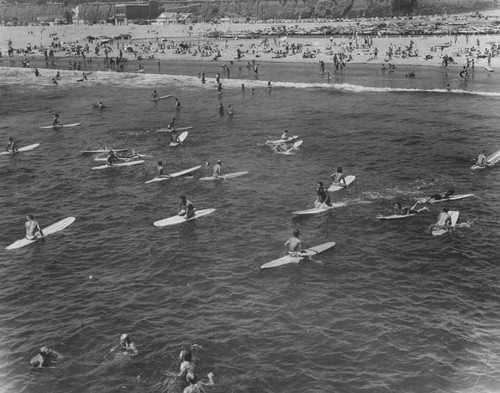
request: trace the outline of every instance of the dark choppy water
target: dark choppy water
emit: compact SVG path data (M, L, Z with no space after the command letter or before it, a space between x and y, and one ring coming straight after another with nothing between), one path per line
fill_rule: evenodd
M82 74L63 70L59 87L50 86L56 71L41 69L42 77L36 79L30 69L0 68L0 140L15 136L20 146L40 142L39 149L13 157L0 157L1 251L0 392L161 392L165 371L177 371L180 347L200 344L198 370L201 377L213 370L217 380L212 392L496 392L500 389L499 276L500 169L468 170L480 149L500 149L499 121L500 81L498 74L479 70L466 86L456 79L458 72L419 68L415 79L404 78L407 68L384 74L375 66L352 66L329 82L316 74L317 65L261 65L261 81L250 81L246 67L232 67L231 80L223 80L222 103L234 106L233 118L216 113L219 102L213 78L220 63L162 64L161 75L103 72L96 63L86 83L75 82ZM426 232L441 207L432 205L430 213L401 221L378 222L376 215L389 212L396 199L408 204L421 197L452 187L459 193L475 193L478 198L454 203L463 220L473 220L473 226L436 239ZM326 182L339 164L358 178L350 189L333 194L333 201L346 204L324 215L295 220L290 212L312 206L317 180ZM163 159L168 173L222 158L226 172L250 171L248 176L216 184L185 178L147 185L143 182L155 176L156 159ZM334 240L338 245L312 262L259 272L258 266L283 254L282 244L294 228L299 228L306 247ZM92 172L97 163L79 152L102 144L131 148L154 156L141 166ZM25 214L35 213L43 227L68 216L76 216L75 224L39 243L11 252L3 248L24 235ZM186 194L198 208L217 208L213 215L175 227L159 229L151 223L174 214L180 194ZM305 140L300 152L292 156L278 156L262 143L279 136L285 128ZM41 345L48 345L65 355L53 368L32 372L27 363ZM123 332L130 333L141 354L129 361L109 361L109 352ZM167 134L153 132L175 116L177 127L194 126L184 146L169 149ZM63 123L82 122L82 127L57 131L38 129L51 123L54 112L59 112ZM180 99L183 108L176 114L172 98L155 104L147 100L153 88ZM90 108L91 101L102 101L110 107L101 113ZM209 78L203 87L196 75L205 71ZM157 72L155 62L146 63L146 71ZM450 95L443 89L448 81L454 86ZM268 94L267 79L275 86Z

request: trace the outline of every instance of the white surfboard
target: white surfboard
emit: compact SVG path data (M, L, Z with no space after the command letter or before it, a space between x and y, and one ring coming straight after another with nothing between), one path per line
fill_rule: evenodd
M111 165L103 165L95 167L92 167L93 170L107 169L110 168L128 166L133 166L142 164L146 161L142 160L137 160L133 161L121 162Z
M22 147L17 150L17 152L23 152L32 150L36 148L41 145L38 143L34 144L33 144ZM12 153L12 151L2 151L4 152L0 152L0 155L11 155Z
M345 188L348 186L355 180L356 176L350 175L346 176L345 175L345 179L346 185L343 184L343 182L339 183L333 183L328 189L329 192L332 192L340 190Z
M417 215L416 213L413 213L409 214L396 214L385 216L381 215L377 216L377 219L382 220L386 220L403 219L408 218Z
M18 240L5 248L8 250L20 248L35 242L39 239L44 238L51 234L55 233L64 229L75 221L75 217L68 217L51 225L45 228L41 228L44 235L45 236L33 239L28 239L26 238Z
M451 217L451 227L455 227L456 226L459 215L459 211L448 211L448 213ZM449 229L443 228L436 228L432 230L432 235L435 236L439 236L449 232Z
M292 214L297 215L310 215L319 214L337 207L347 206L345 202L339 202L337 203L333 203L329 206L325 205L321 205L318 207L297 211L292 212Z
M184 141L187 137L188 136L188 132L187 131L183 131L178 137L179 142L170 142L169 146L173 147L176 146L177 146L184 142Z
M298 263L303 260L315 255L323 252L334 247L336 243L334 242L329 242L320 245L303 250L301 254L296 256L288 255L264 264L260 266L261 270L280 266L293 263Z
M491 67L487 65L483 67L489 72L494 72L494 69Z
M204 181L219 180L224 180L232 178L234 178L248 174L250 172L244 171L240 172L238 172L226 174L218 177L211 176L207 177L203 177L198 180Z
M137 153L132 156L128 157L124 157L122 156L119 158L126 160L133 160L146 158L150 158L152 157L151 155L139 154L138 155ZM96 157L95 156L94 161L100 162L107 161L107 156L103 156L105 157Z
M303 143L303 140L299 140L295 142L294 142L292 146L288 149L284 150L283 149L280 145L270 145L276 153L281 154L288 155L295 154Z
M73 127L81 125L81 123L73 123L71 124L62 124L46 126L39 127L42 129L55 129L64 128Z
M294 141L298 139L300 137L298 136L291 136L286 139L272 140L270 140L266 141L266 144L270 144L277 145L284 143L289 143Z
M468 198L475 197L475 195L473 194L456 194L458 195L453 195L448 198L442 199L438 199L436 200L432 199L428 201L428 202L432 204L437 203L453 201L460 200Z
M178 215L161 220L154 222L153 225L158 227L162 227L174 225L183 223L187 221L193 220L200 217L208 215L214 212L216 209L212 208L210 209L196 210L194 216L188 219L186 219L182 216L178 216Z
M184 131L189 130L193 128L193 126L187 126L189 127L185 127L175 128L176 131ZM161 129L156 130L156 132L172 132L172 129L165 128L161 128Z
M499 160L500 162L500 150L497 150L497 151L493 153L486 158L486 165L484 166L480 166L475 164L469 168L475 170L478 169L484 169L488 166L491 166L495 165Z
M150 98L150 101L157 101L172 97L172 95L164 95L166 96L162 96L155 98Z
M199 165L185 170L174 173L169 174L162 177L156 177L152 179L145 182L145 184L162 181L190 174L195 172L202 167Z
M97 149L95 150L91 150L81 151L81 153L82 155L87 154L96 154L109 153L111 150L117 153L124 152L125 152L129 149Z

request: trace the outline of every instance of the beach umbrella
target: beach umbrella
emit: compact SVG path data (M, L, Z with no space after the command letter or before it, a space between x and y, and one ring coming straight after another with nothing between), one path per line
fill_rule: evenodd
M287 40L287 36L284 36L280 38L279 41L286 41Z

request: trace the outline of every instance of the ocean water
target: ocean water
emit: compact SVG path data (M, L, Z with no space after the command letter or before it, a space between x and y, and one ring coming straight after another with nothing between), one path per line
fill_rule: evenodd
M318 75L318 64L260 64L258 80L243 63L229 64L231 75L227 80L219 62L144 62L146 72L137 74L137 63L129 62L124 73L105 70L97 60L87 66L88 81L76 82L83 74L60 66L61 80L57 88L50 83L56 71L34 60L30 70L4 59L0 66L0 141L13 135L21 146L40 142L40 148L11 157L0 157L1 250L0 321L0 392L182 392L182 385L164 374L178 371L180 348L193 346L199 378L213 371L216 383L207 392L408 392L423 393L498 392L500 388L500 346L499 169L469 170L480 150L500 150L499 119L500 75L478 68L468 82L461 81L456 70L400 66L393 72L382 72L377 64L349 65L342 74ZM431 205L429 212L404 220L380 221L376 215L390 213L395 200L410 206L417 199L452 188L458 193L474 193L477 197L448 204L472 225L437 238L427 232L443 206ZM329 176L340 166L357 178L350 188L330 194L337 207L323 214L297 219L290 213L312 207L317 181L329 184ZM335 241L335 248L302 263L261 271L259 266L284 254L283 243L298 227L304 247ZM80 151L98 148L101 143L150 155L143 165L97 171L90 169L100 164ZM9 251L4 248L24 235L25 215L34 214L43 227L72 215L77 220L63 231L22 249ZM179 195L186 195L198 209L215 208L214 214L177 226L157 229L152 222L175 214ZM264 141L278 138L285 129L305 141L297 155L278 155ZM199 182L207 163L222 159L224 172L249 171L249 175L221 182ZM198 176L143 184L156 175L156 160L163 160L166 173L203 165ZM52 368L32 370L28 362L44 344L64 355ZM182 147L169 148L169 134L154 132L174 118L178 127L193 127ZM129 333L140 353L135 357L115 358L111 352L121 333ZM79 127L57 130L38 128L51 123L53 114L59 112L62 123L82 123ZM173 97L156 103L148 100L153 89ZM219 116L219 102L234 107L234 116ZM214 80L216 71L222 74L223 92L219 97ZM89 106L100 100L108 107L100 113ZM179 112L174 109L175 96L183 104ZM206 72L207 83L202 85L198 74ZM36 79L32 71L37 65L42 75ZM416 78L404 77L414 69Z

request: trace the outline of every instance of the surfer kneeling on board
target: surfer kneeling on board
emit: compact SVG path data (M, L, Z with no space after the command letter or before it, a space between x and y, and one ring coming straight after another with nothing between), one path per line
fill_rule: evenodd
M484 150L478 155L476 164L475 165L482 167L486 166L486 150Z
M449 213L448 214L449 210L448 208L444 208L442 212L439 213L437 222L436 223L431 225L429 229L430 232L434 229L451 229L452 221L451 217Z
M31 214L27 216L27 221L25 225L26 229L26 238L30 240L33 240L34 238L43 237L44 235L38 223L32 214Z
M178 209L178 215L180 216L184 216L185 219L188 219L194 216L195 210L195 208L191 201L187 200L185 195L184 197L184 195L180 197L180 199Z
M297 256L301 254L302 252L301 244L301 240L299 238L300 233L297 229L293 231L293 236L288 239L284 244L285 247L287 247L289 255L293 256Z
M52 361L58 359L62 357L59 353L45 346L40 348L39 353L30 360L30 365L35 368L48 367Z

